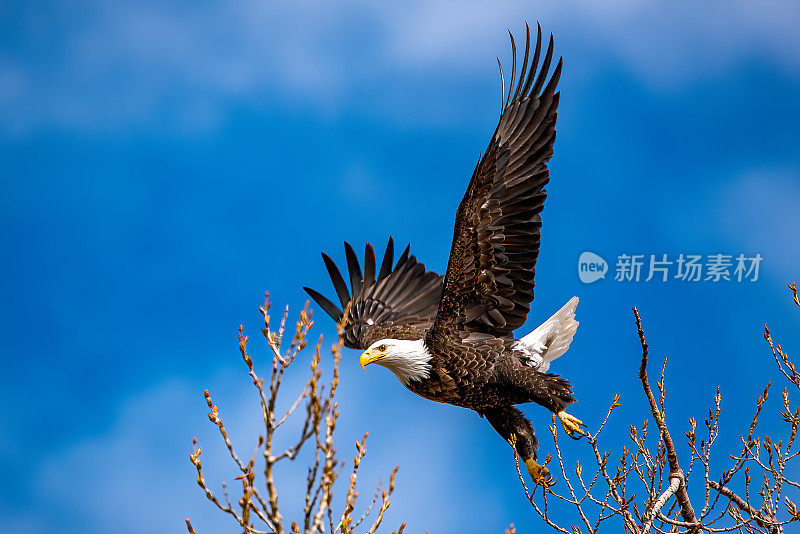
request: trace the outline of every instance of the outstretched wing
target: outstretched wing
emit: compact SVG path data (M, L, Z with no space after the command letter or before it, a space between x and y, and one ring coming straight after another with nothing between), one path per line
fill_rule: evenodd
M537 73L542 39L540 26L532 60L529 65L530 32L526 25L527 36L522 69L515 89L516 51L513 35L511 39L514 62L511 81L499 123L484 155L477 166L457 211L454 233L441 303L432 332L474 339L492 337L512 339L512 332L525 322L534 294L534 271L540 244L541 213L546 196L545 186L549 180L548 161L553 153L559 93L554 92L561 72L561 58L545 86L553 52L552 34L541 68Z
M364 350L374 341L374 333L390 326L404 325L424 329L430 328L441 298L442 277L433 271L426 271L424 264L418 262L413 255L409 255L410 245L405 249L393 269L394 245L390 237L376 280L376 262L372 244L366 243L363 275L355 253L349 242L344 244L351 287L349 291L347 285L338 268L330 257L321 253L342 308L338 307L318 292L308 287L303 288L331 318L342 328L345 347Z

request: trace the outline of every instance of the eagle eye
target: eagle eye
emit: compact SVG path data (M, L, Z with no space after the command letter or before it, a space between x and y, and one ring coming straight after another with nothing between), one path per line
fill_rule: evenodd
M387 345L385 344L383 344L379 346L378 349L380 352L385 352L387 349Z

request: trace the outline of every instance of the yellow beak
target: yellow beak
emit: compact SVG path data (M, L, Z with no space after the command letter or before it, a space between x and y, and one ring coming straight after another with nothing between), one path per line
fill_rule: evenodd
M367 364L372 363L378 359L383 355L379 353L371 353L368 349L360 355L359 362L363 370Z

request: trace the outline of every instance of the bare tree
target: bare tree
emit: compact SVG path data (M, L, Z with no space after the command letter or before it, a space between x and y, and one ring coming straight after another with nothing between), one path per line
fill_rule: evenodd
M796 504L800 481L789 477L798 475L796 438L800 421L800 408L792 408L789 391L800 392L800 375L786 352L773 341L767 324L763 333L782 377L790 383L782 391L782 402L767 404L771 385L767 384L762 395L758 397L749 427L740 436L741 448L726 454L728 468L720 472L711 472L712 451L716 462L722 461L714 445L720 433L721 394L718 386L698 440L698 426L695 418L690 418L683 445L686 458L681 465L673 433L666 421L665 357L654 392L648 376L649 350L638 309L632 308L642 352L638 374L656 431L652 437L647 419L638 427L630 425L629 444L622 447L612 463L610 451L601 450L600 441L604 427L619 404L619 395L614 397L604 419L594 433L587 433L585 439L594 461L590 471L578 462L573 467L566 464L559 445L554 420L550 427L556 462L564 483L529 490L516 462L518 475L531 506L550 528L564 534L589 533L620 526L628 533L673 532L699 533L736 532L780 534L788 524L800 522L800 512ZM783 437L757 435L759 417L779 416L785 424ZM571 524L565 526L562 519L554 518L549 506L554 500L566 502L574 513ZM796 285L789 285L796 306L800 308Z
M248 339L240 325L239 350L259 399L265 431L256 440L256 448L245 463L234 448L220 413L208 390L203 393L210 411L208 416L211 423L216 425L232 460L240 472L241 489L235 505L231 500L226 484L222 484L221 497L213 492L205 480L201 460L201 449L194 438L190 460L197 470L197 483L211 502L235 521L245 534L275 533L280 534L286 532L310 534L321 532L351 534L357 529L371 534L377 531L390 504L397 466L391 471L388 487L382 489L379 482L373 498L360 515L355 515L358 496L357 481L359 467L365 456L367 432L356 445L356 451L341 511L334 511L333 487L346 463L338 459L334 441L334 433L339 415L335 396L339 381L339 366L341 358L341 341L332 347L332 377L326 393L322 378L322 335L318 340L315 352L309 363L310 375L305 386L285 413L276 413L276 407L285 373L306 347L309 330L314 325L308 303L300 313L288 349L282 348L288 315L288 306L284 309L277 331L272 330L268 294L260 310L264 318L263 334L271 357L268 382L258 375L253 359L247 352ZM305 503L299 518L288 524L278 505L279 484L275 475L275 465L283 461L294 461L305 444L314 447L312 464L306 468ZM304 416L301 432L292 446L281 451L274 448L276 432L297 412L302 404ZM188 532L197 534L190 521L186 519ZM403 522L394 534L401 534L406 526Z

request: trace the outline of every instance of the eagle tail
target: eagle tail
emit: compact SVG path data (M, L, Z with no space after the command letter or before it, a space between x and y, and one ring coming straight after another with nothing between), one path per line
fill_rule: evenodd
M543 372L548 370L551 363L567 351L577 330L579 322L575 320L575 311L579 300L577 295L568 301L563 307L533 331L520 339L520 344L538 356L538 370Z

